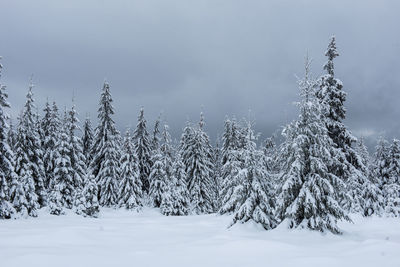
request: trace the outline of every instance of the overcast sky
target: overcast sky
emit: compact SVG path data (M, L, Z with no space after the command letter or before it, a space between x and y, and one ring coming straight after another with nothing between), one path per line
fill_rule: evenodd
M175 137L179 136L186 120L197 121L200 111L204 110L208 131L212 138L222 132L225 115L247 116L249 109L256 120L256 129L265 137L280 130L282 125L294 118L297 109L291 104L299 98L296 77L303 74L304 56L308 51L313 60L312 70L315 76L322 75L322 66L325 61L324 53L331 35L335 34L340 55L335 62L336 76L344 82L344 89L348 94L346 123L357 136L364 135L372 140L382 133L389 138L400 137L400 15L400 1L339 0L335 1L310 0L276 1L235 1L203 0L199 1L177 0L163 1L145 0L139 1L71 0L67 1L39 0L0 0L0 53L4 67L2 81L7 85L14 118L23 105L30 74L34 74L35 98L41 110L47 97L62 106L69 106L74 92L78 110L82 118L89 112L96 125L96 111L102 85L105 78L110 83L116 110L115 119L120 130L136 125L137 112L143 105L150 127L161 110Z

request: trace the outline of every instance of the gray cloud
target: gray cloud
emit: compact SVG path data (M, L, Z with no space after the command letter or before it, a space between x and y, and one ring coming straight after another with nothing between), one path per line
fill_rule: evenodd
M330 36L336 34L340 56L336 62L336 74L343 82L348 93L347 110L347 123L355 133L375 138L379 133L390 137L399 136L400 90L399 59L400 37L396 32L399 20L400 1L321 1L317 0L287 1L107 1L53 1L49 0L29 1L2 0L0 21L0 50L5 68L2 82L7 83L14 116L22 106L30 74L34 73L36 82L35 95L41 108L46 97L68 107L74 90L81 117L89 112L95 117L100 90L105 77L111 84L116 110L116 121L121 129L129 125L134 126L139 108L143 105L150 123L162 111L176 138L187 120L197 121L202 107L205 112L208 130L213 138L221 131L225 115L247 116L249 109L257 121L257 128L265 138L295 116L296 109L291 103L297 99L296 74L301 76L305 51L314 58L313 73L320 76L325 59L323 55Z

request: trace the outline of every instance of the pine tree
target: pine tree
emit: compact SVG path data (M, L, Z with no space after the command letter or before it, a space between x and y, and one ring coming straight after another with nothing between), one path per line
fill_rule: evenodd
M123 144L123 153L121 159L121 182L119 188L119 195L118 203L119 207L124 207L127 209L140 209L143 205L142 201L143 196L141 180L140 181L139 173L138 160L134 151L130 134L130 130L127 130L125 136Z
M382 213L383 198L381 190L378 188L375 175L371 170L372 166L368 150L364 143L364 139L361 137L357 142L356 149L357 155L359 155L361 159L360 160L365 167L366 179L362 189L361 196L362 201L360 201L362 205L363 214L364 216L379 215Z
M186 178L185 167L182 161L180 154L178 153L175 158L172 168L172 174L171 178L163 195L160 209L162 214L169 216L181 216L188 215L190 207L190 203L189 194L186 183Z
M42 148L44 153L43 158L46 179L44 184L48 190L50 181L53 179L55 164L55 160L54 154L55 148L59 134L60 128L60 123L58 111L58 107L54 101L51 108L48 101L44 110L45 114L42 120L41 124L42 132L44 136L42 143Z
M281 220L285 220L290 228L302 227L323 232L328 231L335 233L341 233L337 225L337 220L344 219L349 219L345 212L338 203L339 197L337 192L344 187L341 179L329 171L328 167L330 163L334 158L336 150L332 141L328 135L328 131L323 119L321 119L321 106L315 98L315 82L310 78L309 69L310 64L307 58L305 72L305 78L299 82L301 93L300 114L298 119L284 128L283 134L286 139L281 151L282 157L287 159L282 169L280 174L283 184L279 192L277 203L277 215Z
M388 179L387 182L384 186L383 191L385 199L385 213L389 216L396 217L400 217L400 140L394 139L389 149Z
M92 152L93 136L93 132L90 118L88 117L86 117L84 124L83 136L82 137L83 154L85 157L86 161L86 165L89 166L92 159L93 158L91 152Z
M83 146L80 138L76 134L77 131L81 131L79 124L79 120L77 117L77 113L74 104L71 109L68 113L68 119L67 123L68 131L68 135L71 149L69 155L71 163L71 167L73 171L73 176L74 186L75 190L79 190L83 188L84 184L83 180L86 172L86 159L83 153Z
M385 186L389 181L389 173L390 155L389 144L387 140L382 137L380 137L377 144L376 148L376 151L374 155L374 174L376 175L379 188L383 191L383 190Z
M230 199L225 203L224 207L226 211L234 211L232 225L238 222L244 223L250 220L260 224L266 229L273 229L276 225L276 220L273 213L274 209L272 197L270 196L272 186L271 182L272 180L262 162L262 152L256 149L256 138L249 122L246 132L247 132L244 146L241 152L241 156L243 157L243 169L240 169L237 177L237 182L232 191Z
M152 143L152 151L155 152L159 149L160 141L160 136L159 138L160 132L160 115L155 122L154 127L152 138L151 145Z
M84 181L85 183L83 189L79 191L75 200L75 212L80 215L87 217L87 216L97 218L100 211L99 207L98 194L98 187L95 181L95 177L89 172L85 175Z
M202 113L198 128L194 128L190 126L185 127L181 140L181 148L182 158L187 176L187 182L190 195L193 212L196 214L206 213L210 213L214 211L213 205L215 196L212 187L213 165L212 161L209 141L208 136L203 130L204 121Z
M20 149L24 150L25 154L27 157L30 173L32 176L34 183L34 189L38 198L40 206L44 206L46 203L46 193L44 180L45 176L44 168L42 159L43 157L43 152L41 148L41 142L38 128L37 117L34 111L36 108L34 104L33 93L32 91L33 87L32 81L30 84L26 102L23 110L18 129L20 137L18 141Z
M9 121L9 128L7 140L10 148L13 152L15 152L16 138L16 132L14 126L13 121L10 116Z
M165 191L167 186L167 182L164 162L163 159L161 152L160 152L153 154L152 161L154 162L151 168L150 177L149 175L150 184L149 195L152 202L153 207L160 207L162 200L164 192Z
M152 147L147 129L147 123L144 117L144 110L145 109L141 108L138 118L138 122L137 126L133 135L134 151L138 158L139 162L140 179L142 183L142 189L144 193L149 193L150 184L149 177L152 164L151 157L151 149Z
M333 60L339 55L337 51L335 37L333 36L330 41L328 48L325 54L328 60L323 67L327 73L320 78L319 85L319 89L316 93L322 107L322 113L329 136L332 140L336 148L336 160L331 163L328 167L330 171L345 182L345 188L341 191L340 198L340 202L347 210L354 211L359 211L359 203L355 207L353 202L358 202L357 197L355 200L353 193L361 187L366 175L363 171L362 163L358 161L359 157L352 146L357 140L342 122L345 118L346 112L344 105L346 98L346 94L343 90L343 84L339 79L335 78L334 71L334 65Z
M50 191L51 197L49 200L49 204L52 214L58 214L62 213L59 207L64 207L70 209L72 208L74 203L75 189L75 185L73 177L75 171L72 169L70 156L72 147L68 135L69 131L67 123L68 118L67 117L66 110L65 112L63 126L60 132L56 146L55 153L55 163L53 179L50 183Z
M6 87L0 83L0 219L6 219L10 218L15 214L15 210L12 206L10 202L10 186L12 182L16 180L15 168L14 155L13 151L10 147L8 140L8 135L9 127L7 123L9 117L5 109L11 107L7 100L8 96L6 92ZM0 79L1 77L2 66L0 62Z
M93 174L96 178L96 181L99 187L99 200L101 205L108 206L112 206L116 204L119 179L118 167L119 169L118 161L120 157L119 152L119 144L118 139L119 134L115 127L115 123L111 117L114 113L114 109L112 105L112 99L109 84L105 82L103 88L99 104L98 115L99 123L96 129L96 132L92 150L93 159L91 163L91 169Z

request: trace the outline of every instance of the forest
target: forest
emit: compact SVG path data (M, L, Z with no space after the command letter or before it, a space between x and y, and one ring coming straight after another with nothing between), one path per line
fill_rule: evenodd
M351 215L400 217L400 140L394 139L389 142L383 137L379 138L374 152L370 155L362 137L355 137L344 122L347 115L345 107L346 95L343 83L335 76L334 59L339 56L336 46L336 39L332 36L325 54L326 62L323 67L324 75L313 78L311 71L311 60L305 58L304 75L298 82L298 115L295 120L284 126L282 132L283 142L276 143L274 136L260 141L260 135L254 131L254 122L249 119L227 118L224 122L224 133L215 143L211 141L205 129L205 118L201 112L199 122L187 122L178 143L172 142L168 125L158 118L150 129L145 117L144 108L140 109L135 128L120 133L114 121L114 107L109 83L104 82L99 101L96 126L87 117L81 125L75 105L61 111L56 103L47 102L41 113L35 104L33 82L29 86L25 104L15 123L8 114L9 105L6 85L0 84L0 219L19 219L38 216L38 210L43 209L56 216L62 216L68 209L85 217L99 217L103 207L130 210L140 212L145 207L157 208L164 216L182 216L213 213L231 216L230 226L251 221L270 231L282 223L291 228L303 228L321 232L342 233L338 221L351 221Z

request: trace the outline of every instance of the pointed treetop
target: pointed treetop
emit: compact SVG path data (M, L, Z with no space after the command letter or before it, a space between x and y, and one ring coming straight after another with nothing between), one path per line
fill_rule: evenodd
M205 125L204 119L204 115L202 111L200 114L200 118L199 125L200 129L203 129L204 123Z
M333 59L339 56L336 45L335 36L332 36L326 52L325 51L325 56L329 57L328 58L328 60L323 67L327 72L328 74L333 76L334 74L334 70Z

